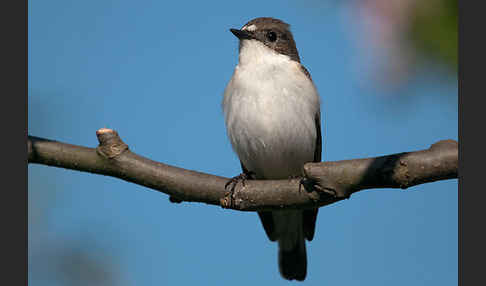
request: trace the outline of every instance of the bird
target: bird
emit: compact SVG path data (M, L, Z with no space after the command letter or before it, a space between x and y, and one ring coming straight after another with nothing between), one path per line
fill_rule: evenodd
M239 49L238 62L224 91L222 103L226 132L233 149L240 160L243 178L263 180L285 179L301 176L303 165L307 162L320 162L322 149L320 97L309 72L301 63L298 51L289 25L282 20L270 17L259 17L251 20L240 29L229 29L239 40ZM309 242L314 238L318 208L300 210L283 210L259 211L258 215L269 240L278 242L278 262L280 275L287 280L304 281L307 274L306 238Z

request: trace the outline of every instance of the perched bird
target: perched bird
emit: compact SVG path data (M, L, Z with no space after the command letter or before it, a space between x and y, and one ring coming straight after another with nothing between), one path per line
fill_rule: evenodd
M239 40L239 61L224 92L223 107L227 134L234 150L239 157L243 171L242 175L250 179L285 179L301 175L303 165L307 162L321 162L320 98L309 73L301 63L294 39L288 24L278 19L264 17L251 20L240 29L229 29ZM271 241L278 241L279 250L278 254L279 270L284 279L304 281L307 270L307 263L305 239L312 241L314 234L318 208L305 210L260 211L258 214L267 235Z

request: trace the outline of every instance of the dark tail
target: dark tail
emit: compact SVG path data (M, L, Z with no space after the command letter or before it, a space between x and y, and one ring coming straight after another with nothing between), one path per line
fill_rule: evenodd
M279 269L281 274L285 279L292 280L294 279L299 281L303 281L306 277L307 264L305 240L302 234L298 241L292 249L288 251L284 250L279 244L279 253L278 257L279 261Z

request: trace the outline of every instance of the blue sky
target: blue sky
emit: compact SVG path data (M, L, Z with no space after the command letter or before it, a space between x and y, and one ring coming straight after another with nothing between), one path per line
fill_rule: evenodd
M221 106L222 94L237 62L237 39L228 31L258 16L274 16L291 24L303 64L308 68L322 98L323 161L368 157L424 149L442 139L457 139L457 80L431 65L411 79L406 87L399 90L364 88L360 83L368 72L359 65L354 22L345 20L347 6L317 1L170 2L156 1L29 1L29 104L29 134L74 144L95 147L97 143L95 131L103 126L117 130L133 152L175 166L230 177L240 173L239 162L226 137ZM74 249L91 260L94 265L103 265L115 278L114 285L245 285L249 284L284 285L289 283L279 276L277 264L277 245L268 241L256 214L232 211L197 203L170 204L166 195L113 178L38 165L29 165L29 285L68 285L68 275L57 258ZM371 190L355 194L350 199L320 209L314 241L308 244L308 274L305 285L457 285L457 179L419 185L407 190Z

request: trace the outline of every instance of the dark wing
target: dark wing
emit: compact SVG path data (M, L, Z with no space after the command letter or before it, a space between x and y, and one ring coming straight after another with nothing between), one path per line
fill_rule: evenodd
M315 209L303 210L303 224L304 236L310 241L313 239L315 231L315 226L318 212L318 208ZM320 111L315 115L316 137L316 145L314 155L314 162L321 162L322 148L322 140L320 120Z
M314 155L314 162L321 162L322 158L321 159L322 153L322 141L321 126L320 121L321 123L320 116L320 112L318 112L315 116L316 136L316 143Z

